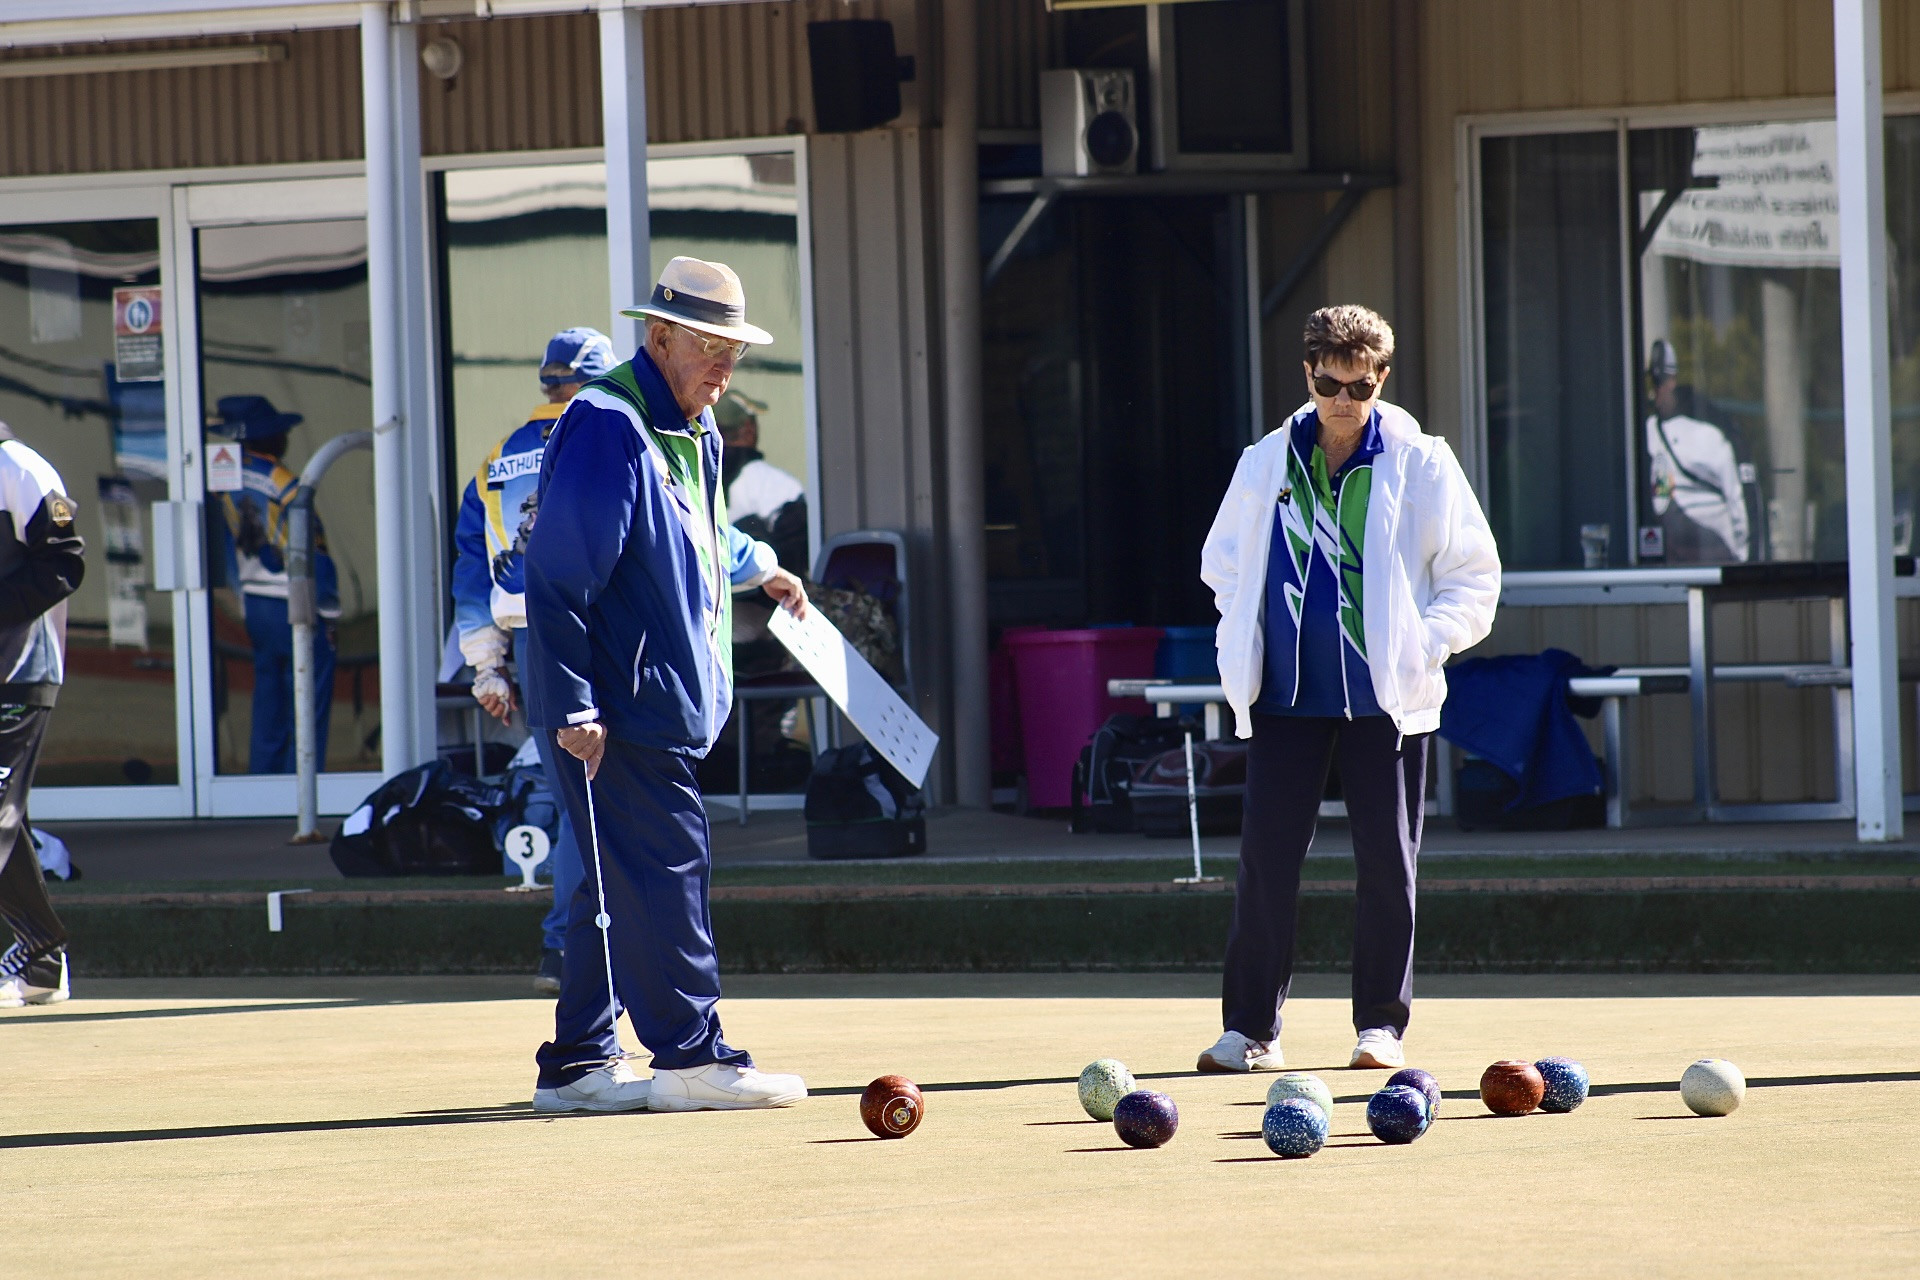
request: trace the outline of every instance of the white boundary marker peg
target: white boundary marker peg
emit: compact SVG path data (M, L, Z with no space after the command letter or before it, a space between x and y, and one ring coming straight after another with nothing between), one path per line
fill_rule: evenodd
M522 883L508 887L506 892L525 893L532 892L540 888L535 879L536 868L548 859L552 843L546 832L538 826L523 824L510 829L505 835L504 848L507 857L520 869L523 878Z

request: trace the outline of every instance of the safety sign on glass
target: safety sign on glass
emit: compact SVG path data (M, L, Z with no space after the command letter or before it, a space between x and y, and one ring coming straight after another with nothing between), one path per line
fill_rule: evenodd
M206 447L206 487L208 492L234 492L243 488L242 462L242 449L237 441L209 441Z
M916 787L922 786L939 738L817 608L809 610L805 621L799 620L783 607L775 610L768 629L798 660L824 692L880 754Z
M157 286L116 288L113 292L113 307L115 350L115 377L121 383L160 381L164 377L161 304L162 290Z

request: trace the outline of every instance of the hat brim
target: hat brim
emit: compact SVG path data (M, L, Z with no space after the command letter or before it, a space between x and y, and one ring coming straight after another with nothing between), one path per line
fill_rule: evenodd
M620 315L633 318L656 318L711 335L757 345L770 345L775 340L769 333L755 326L743 323L731 326L716 325L672 312L663 308L644 305L621 310Z

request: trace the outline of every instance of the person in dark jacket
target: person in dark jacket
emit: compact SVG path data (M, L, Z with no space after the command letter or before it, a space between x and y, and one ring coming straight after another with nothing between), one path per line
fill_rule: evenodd
M82 582L84 542L76 530L76 508L55 468L0 424L0 917L13 932L13 942L0 957L0 1007L54 1003L68 999L67 935L47 896L27 817L28 794L43 736L64 674L66 600Z
M644 347L631 360L582 388L548 438L541 464L539 514L524 555L528 651L522 676L530 723L567 753L553 779L582 838L583 879L568 912L553 1040L540 1047L533 1106L541 1111L707 1110L790 1106L807 1094L800 1077L758 1072L749 1054L724 1042L716 1009L720 987L708 905L709 833L695 770L731 711L731 596L757 586L802 617L807 599L799 578L778 566L772 549L730 525L722 486L721 444L712 413L747 345L772 339L746 321L744 289L725 265L678 256L668 263L648 304L623 313L648 320ZM616 1022L620 1005L653 1058L652 1081L636 1078L618 1050Z

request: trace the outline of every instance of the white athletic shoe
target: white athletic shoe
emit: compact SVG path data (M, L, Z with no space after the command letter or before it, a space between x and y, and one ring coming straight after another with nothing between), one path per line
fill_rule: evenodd
M1390 1027L1376 1027L1361 1032L1350 1062L1350 1069L1398 1069L1406 1064L1401 1040Z
M804 1081L796 1075L769 1074L729 1064L714 1063L690 1069L656 1069L649 1107L656 1111L678 1111L758 1109L791 1106L808 1095Z
M572 1083L554 1088L536 1088L532 1102L533 1110L541 1112L619 1112L648 1109L652 1082L636 1076L625 1060L593 1070Z
M67 1001L71 995L66 954L63 950L35 960L17 977L0 984L0 1007L13 1008L25 1005L48 1005Z
M1278 1071L1284 1069L1284 1058L1277 1041L1264 1042L1253 1040L1236 1031L1227 1030L1214 1045L1199 1056L1197 1070L1208 1073L1262 1071Z

